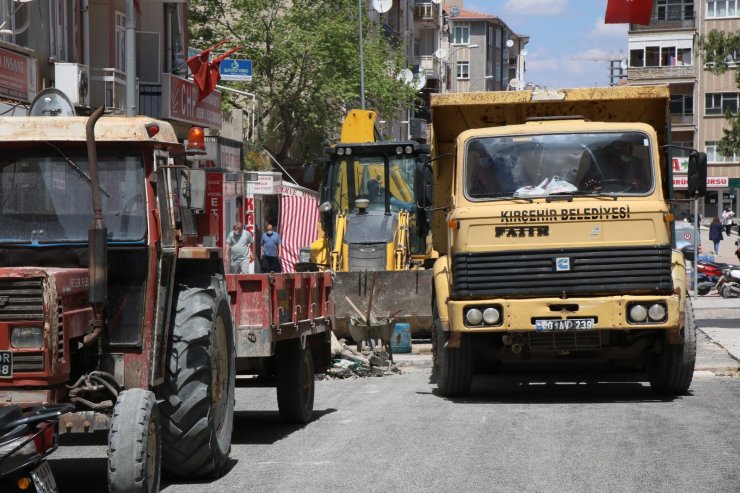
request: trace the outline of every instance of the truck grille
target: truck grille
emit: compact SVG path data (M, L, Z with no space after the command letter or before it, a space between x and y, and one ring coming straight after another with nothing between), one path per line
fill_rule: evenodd
M549 296L562 297L620 294L671 294L673 289L671 274L671 247L664 245L655 247L628 247L601 249L568 249L510 252L464 253L455 254L452 261L453 279L453 297L460 299L484 297L517 297L521 298Z
M563 351L586 350L599 350L601 347L601 339L600 334L596 331L585 331L583 332L563 332L541 333L529 333L528 338L529 348L531 352L552 352Z
M44 356L42 352L34 353L27 352L19 353L17 352L13 354L13 372L40 372L44 370Z
M25 279L0 279L0 320L43 320L43 294L42 279L38 278L32 279Z
M381 243L366 244L357 243L349 244L349 259L348 263L350 272L374 271L381 271L385 270L386 264L386 245Z

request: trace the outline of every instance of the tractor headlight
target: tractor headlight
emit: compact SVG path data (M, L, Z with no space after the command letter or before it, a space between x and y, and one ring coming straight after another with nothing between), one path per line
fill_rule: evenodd
M341 148L337 148L336 153L336 154L340 156L344 155L345 151L345 149L340 147Z
M43 347L44 340L43 337L43 329L40 327L16 327L12 329L11 336L11 345L16 348L39 348Z
M413 151L413 147L411 146L405 146L404 150L406 154L411 154Z
M403 146L397 146L395 150L396 154L399 155L403 154Z

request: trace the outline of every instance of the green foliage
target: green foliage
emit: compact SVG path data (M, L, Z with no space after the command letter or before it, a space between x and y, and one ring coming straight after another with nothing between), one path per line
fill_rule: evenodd
M255 93L261 102L261 119L265 120L262 142L280 162L286 159L296 162L302 162L317 156L336 134L346 111L359 106L360 77L358 44L357 2L353 0L192 0L189 4L190 33L191 45L204 49L224 38L243 47L235 56L253 60L253 80L248 83L230 83L235 88ZM391 118L395 111L409 107L414 103L415 91L397 80L395 76L404 65L403 56L404 48L393 49L382 33L365 23L364 47L366 106L377 111L384 118ZM226 93L233 106L249 109L249 104Z
M729 62L740 63L740 30L734 33L714 29L706 35L699 38L698 47L700 55L711 72L716 75L724 74L730 68ZM723 138L718 144L717 151L724 156L728 157L734 154L740 154L740 113L733 114L728 111L725 115L729 128L723 129ZM740 90L740 72L736 68L735 79L736 84Z

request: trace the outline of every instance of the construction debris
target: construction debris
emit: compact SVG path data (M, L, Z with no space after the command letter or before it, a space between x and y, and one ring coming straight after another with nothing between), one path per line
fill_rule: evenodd
M390 355L379 346L373 347L363 346L363 352L358 351L347 345L344 339L338 340L332 333L332 340L331 344L333 357L332 362L333 366L323 374L317 377L318 380L339 378L339 379L377 376L381 377L401 372L400 368L390 360Z

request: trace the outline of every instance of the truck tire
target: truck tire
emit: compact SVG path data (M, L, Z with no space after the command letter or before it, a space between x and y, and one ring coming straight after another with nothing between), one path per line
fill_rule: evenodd
M692 381L696 357L696 325L691 300L687 298L684 331L684 345L664 345L663 352L648 364L648 375L651 387L657 394L672 395L684 395L690 387Z
M155 493L159 491L162 456L161 452L160 417L156 399L153 393L147 390L137 388L120 392L113 411L108 440L108 484L110 493Z
M230 453L235 395L235 361L234 338L230 308L221 283L214 279L207 281L189 281L178 286L172 320L165 381L161 389L161 398L163 458L163 466L167 472L179 478L218 477L223 474Z
M473 368L472 348L468 334L461 334L460 348L450 348L444 347L450 335L443 331L435 309L435 315L433 325L436 340L434 345L435 353L434 368L438 390L442 396L449 397L463 396L469 393L472 381Z
M277 394L278 406L281 419L284 423L295 424L304 424L309 422L313 417L314 394L314 369L312 353L309 347L301 348L300 340L296 339L279 342L276 348L276 366Z

